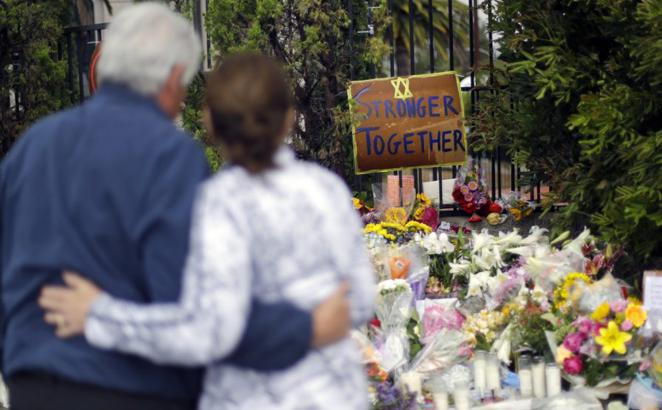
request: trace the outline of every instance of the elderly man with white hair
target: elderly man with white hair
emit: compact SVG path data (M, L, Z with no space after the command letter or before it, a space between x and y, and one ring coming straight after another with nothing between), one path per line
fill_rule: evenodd
M197 71L201 52L195 33L187 21L162 5L146 3L129 8L116 17L107 31L98 68L101 83L100 92L81 106L50 116L31 127L0 164L0 268L1 275L3 371L8 380L12 410L69 409L99 410L194 409L200 387L200 370L159 366L139 358L93 348L82 338L59 340L43 319L43 312L36 303L41 286L59 283L63 269L82 272L115 297L142 303L175 301L179 298L182 270L187 252L192 204L198 183L207 177L209 172L203 153L196 143L173 124L173 119L179 114L187 87ZM225 360L232 365L267 371L282 369L294 364L312 347L333 343L346 335L350 322L347 301L339 291L309 314L287 303L266 304L253 300L248 325L239 347Z

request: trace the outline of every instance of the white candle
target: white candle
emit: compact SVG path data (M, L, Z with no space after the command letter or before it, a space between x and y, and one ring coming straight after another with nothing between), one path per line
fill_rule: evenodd
M545 364L543 358L536 358L532 366L533 392L535 398L545 398Z
M487 380L487 391L496 394L500 393L500 383L499 360L495 354L491 354L488 356L486 376Z
M471 406L470 407L469 391L468 387L466 383L455 383L454 388L453 395L455 407L458 410L469 410Z
M401 383L404 384L411 393L416 393L418 398L422 397L422 384L421 375L417 372L412 371L404 373L400 376Z
M448 393L446 392L435 392L437 393L433 393L433 399L435 407L436 410L448 410L449 406Z
M523 398L531 397L533 391L532 378L532 372L530 368L525 369L521 369L518 373L520 382L520 393Z
M479 393L481 397L485 394L486 390L486 353L483 351L477 351L474 358L473 362L474 380L474 387Z
M545 372L546 382L546 388L547 396L551 397L561 393L561 377L560 368L553 363L546 364Z

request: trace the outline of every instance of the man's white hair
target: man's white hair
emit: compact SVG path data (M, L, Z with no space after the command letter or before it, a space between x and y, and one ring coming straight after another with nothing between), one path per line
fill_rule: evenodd
M164 85L173 68L177 65L184 66L183 85L187 86L192 80L199 67L201 52L201 45L191 24L184 18L162 4L149 2L133 6L123 10L113 19L104 36L101 54L97 69L101 82L112 82L122 84L141 94L154 97Z

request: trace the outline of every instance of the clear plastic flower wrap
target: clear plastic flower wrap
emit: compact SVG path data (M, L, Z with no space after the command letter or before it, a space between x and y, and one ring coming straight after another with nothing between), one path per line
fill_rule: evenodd
M410 243L406 245L389 247L382 255L384 259L381 263L386 269L387 276L393 279L404 279L409 283L416 299L424 298L425 294L425 288L429 275L429 257L421 247L413 243Z
M610 303L619 300L623 298L620 284L616 281L611 274L606 274L601 280L588 284L584 282L577 282L577 291L580 292L581 296L579 300L579 310L584 313L590 313L597 309L602 303L606 302Z
M407 335L407 325L411 317L413 306L413 291L405 279L382 281L378 286L378 292L376 301L375 312L381 324L382 334L382 344L379 349L382 356L382 366L387 371L391 371L407 363L409 352L409 343Z
M437 373L466 360L471 350L468 343L469 339L467 335L463 332L458 330L443 329L438 332L418 354L414 357L409 366L409 371L414 371L425 374Z
M432 341L440 331L447 330L461 330L465 320L461 313L453 306L449 307L439 304L431 304L426 307L422 316L422 330L423 334L421 340L425 345Z
M406 187L394 186L394 181L390 180L386 183L372 184L372 188L375 210L385 216L389 210L401 210L406 218L400 223L404 224L412 211L416 201L416 191L411 187Z

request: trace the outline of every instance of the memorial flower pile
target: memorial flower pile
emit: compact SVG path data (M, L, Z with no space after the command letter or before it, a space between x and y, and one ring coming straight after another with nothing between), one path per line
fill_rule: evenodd
M420 373L423 379L446 374L472 356L475 350L492 351L505 365L512 364L518 352L524 351L555 358L564 375L573 383L593 385L608 384L616 380L629 380L640 367L651 346L641 334L647 320L647 313L640 302L628 296L622 287L610 274L621 252L599 244L587 229L575 237L565 232L552 240L545 229L534 227L526 234L516 230L496 234L480 231L450 230L446 224L435 230L423 220L424 211L432 206L425 196L417 196L410 214L395 210L388 212L388 218L365 226L366 243L382 281L379 286L377 317L369 327L368 335L380 359L366 368L373 381L372 387L375 409L385 401L376 394L377 389L407 391L399 381L400 374ZM420 398L430 396L419 390L410 392Z

